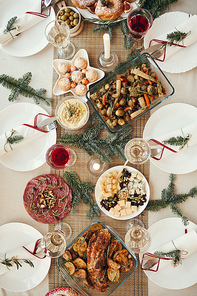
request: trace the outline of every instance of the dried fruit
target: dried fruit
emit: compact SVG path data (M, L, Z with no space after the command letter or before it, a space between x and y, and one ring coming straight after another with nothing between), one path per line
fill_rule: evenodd
M130 3L126 1L124 1L124 12L127 13L132 9L130 8L132 8Z

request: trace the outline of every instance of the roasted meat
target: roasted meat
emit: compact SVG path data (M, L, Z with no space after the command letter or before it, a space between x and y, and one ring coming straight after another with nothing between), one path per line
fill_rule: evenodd
M87 253L87 268L88 272L91 282L95 289L96 289L101 292L103 292L107 289L109 281L109 280L107 276L107 250L110 243L111 236L107 229L102 229L92 234L88 244Z

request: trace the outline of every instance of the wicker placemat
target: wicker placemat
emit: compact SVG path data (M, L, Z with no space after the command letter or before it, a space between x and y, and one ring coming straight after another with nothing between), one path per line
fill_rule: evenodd
M69 214L63 220L71 225L73 233L69 242L75 238L81 231L94 221L99 221L114 228L123 238L125 234L125 221L121 221L110 218L102 213L99 219L87 220L86 216L87 208L84 204L80 203L77 208L77 213L74 215ZM92 30L95 25L90 23L85 22L83 30L81 34L73 38L72 41L75 45L77 51L82 48L86 49L88 53L90 65L97 68L96 60L99 54L103 49L103 42L102 40L103 32L92 33ZM115 291L114 290L113 295L132 296L143 296L148 295L148 283L147 278L138 266L137 270ZM96 184L97 178L88 171L87 167L87 163L90 157L83 151L73 147L77 154L77 162L69 169L76 172L82 181L89 181L94 184ZM129 51L124 50L122 34L119 27L115 29L112 44L112 50L117 53L120 62L125 61L129 53ZM61 276L56 266L56 261L52 259L52 265L49 274L49 290L66 285ZM143 129L148 118L148 114L133 123L133 135L138 137L142 136ZM149 163L139 166L135 167L144 174L148 180L149 174ZM62 96L53 96L53 100L52 104L53 114L54 116L55 107ZM147 227L148 215L145 211L139 217ZM124 163L120 159L114 159L110 167ZM58 132L58 137L64 133L64 129L58 126L57 134ZM63 171L59 171L51 170L52 173L55 173L61 176L63 175ZM54 70L53 81L53 86L57 78L57 74ZM58 58L57 50L54 50L54 58ZM52 229L53 225L48 228Z

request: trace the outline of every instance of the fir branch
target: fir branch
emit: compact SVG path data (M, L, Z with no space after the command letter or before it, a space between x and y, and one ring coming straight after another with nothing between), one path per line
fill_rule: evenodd
M8 21L8 22L6 26L6 29L3 31L5 35L6 34L9 32L12 37L13 39L14 37L11 32L13 30L17 29L17 26L14 26L15 21L16 23L17 17L17 16L13 17Z
M89 182L81 182L79 178L75 172L71 171L66 171L63 176L64 181L70 186L73 192L72 206L71 213L76 213L76 208L80 201L89 206L89 209L87 215L88 219L92 219L94 217L99 217L100 215L100 211L98 207L94 204L92 199L90 195L94 190L95 186Z
M21 77L23 78L16 79L12 77L5 74L0 75L0 84L4 87L11 89L11 93L8 99L9 101L13 101L17 99L19 95L20 94L26 97L33 98L36 104L39 104L41 100L45 102L46 105L50 105L50 103L52 99L44 96L43 95L46 91L47 90L43 88L36 90L28 85L32 77L32 72L28 72Z
M168 144L172 146L180 146L179 150L180 148L180 150L184 148L184 147L188 142L192 136L193 135L188 134L184 137L180 136L174 137L169 138L168 140L164 140L163 142L164 144Z
M23 140L25 138L21 135L14 135L14 134L16 131L12 129L11 132L11 134L8 138L5 133L6 139L6 143L4 145L4 149L7 153L8 151L6 149L6 145L10 144L9 145L11 150L13 150L12 146L15 142L15 144Z
M187 32L182 32L176 29L177 30L171 33L167 34L167 39L169 42L167 43L169 46L176 45L173 43L180 44L180 42L184 40L187 36L191 34L191 31L190 31L186 33Z
M17 269L17 270L21 267L22 267L21 261L22 262L23 262L27 264L29 264L30 267L34 267L34 265L32 261L27 259L20 259L13 256L12 258L6 258L6 254L5 256L5 259L1 259L0 257L0 264L2 264L6 266L7 266L8 270L9 269L14 266L14 264L16 265Z
M160 15L165 9L169 9L170 4L176 3L179 0L156 0L152 1L148 0L139 0L139 6L146 9L151 12L152 15L154 19L160 16Z
M176 215L182 219L184 225L187 226L188 224L188 219L183 213L175 204L171 203L170 202L170 207L172 211L172 213Z
M126 50L130 49L133 45L134 44L134 40L130 34L129 35L129 30L127 24L127 20L125 19L126 20L122 21L120 25L122 34L123 34L124 40L124 46Z
M175 267L179 265L180 264L182 264L181 255L182 251L177 249L172 251L166 252L162 252L158 251L154 252L154 255L158 258L168 258L172 259L173 265L173 267Z

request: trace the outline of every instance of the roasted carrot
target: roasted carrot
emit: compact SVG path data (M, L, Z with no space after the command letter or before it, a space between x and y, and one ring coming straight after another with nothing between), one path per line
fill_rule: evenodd
M134 108L131 106L128 107L124 109L125 112L129 110L132 110Z
M103 95L102 100L103 105L107 104L106 103L106 95Z
M151 105L150 104L149 98L147 94L144 94L144 98L147 106Z
M116 109L120 106L120 103L116 103L115 107L113 108Z

